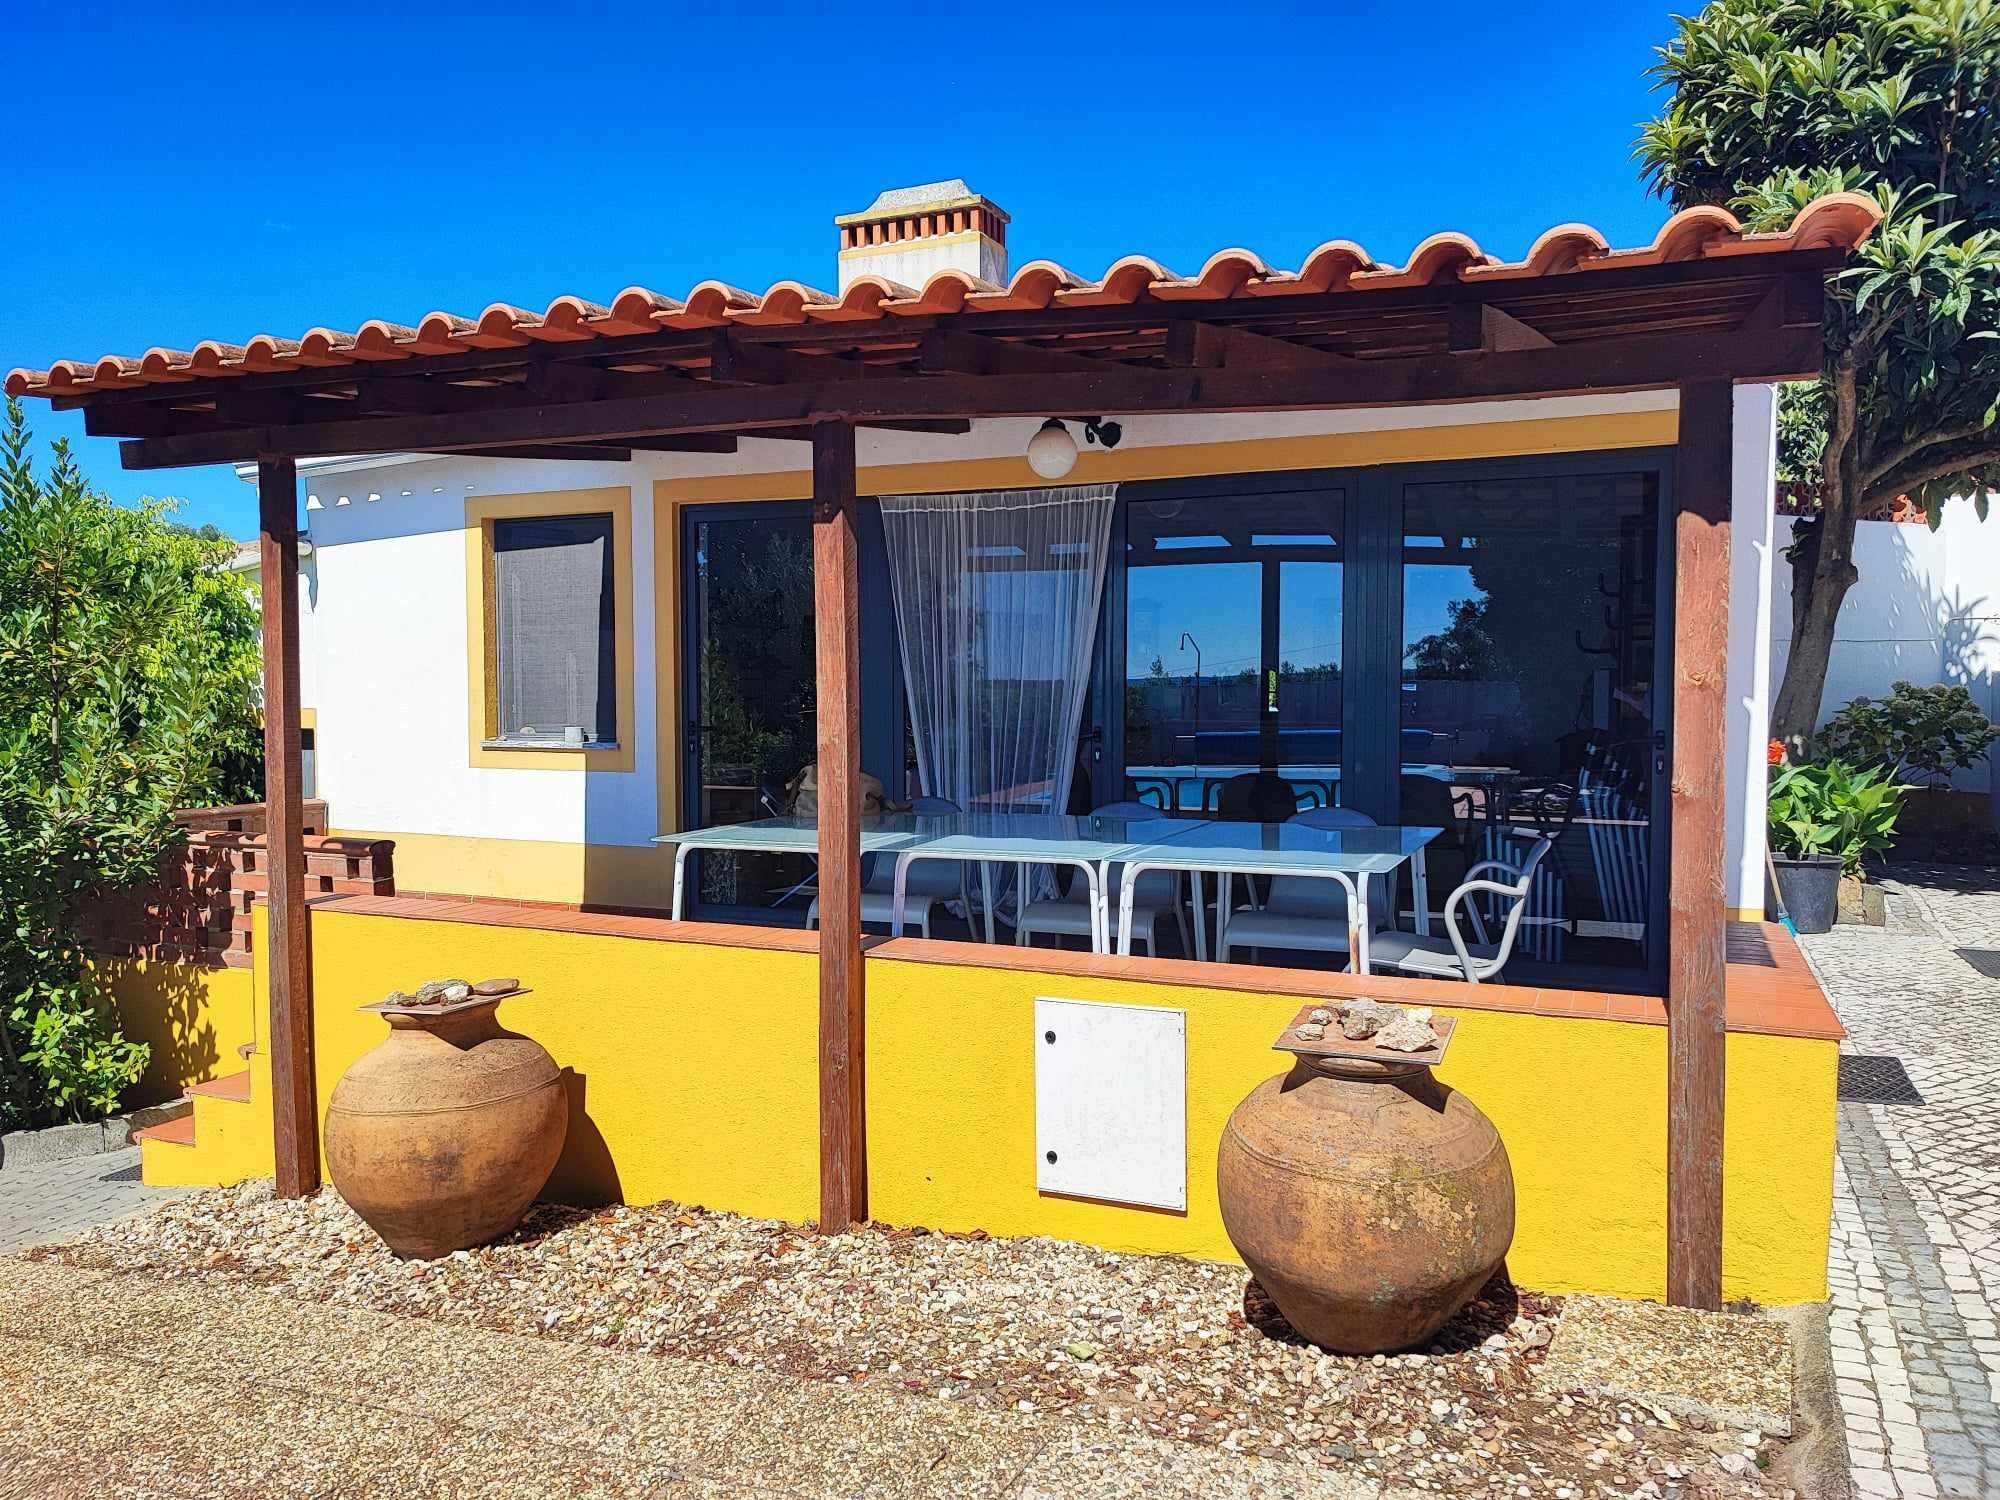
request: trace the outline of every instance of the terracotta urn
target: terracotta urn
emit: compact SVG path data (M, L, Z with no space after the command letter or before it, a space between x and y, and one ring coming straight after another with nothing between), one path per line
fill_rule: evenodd
M328 1169L337 1190L399 1257L429 1259L485 1243L513 1228L544 1187L563 1148L569 1104L559 1068L539 1043L501 1028L495 1016L502 994L475 994L453 1004L374 1004L391 1028L387 1038L346 1070L331 1095L323 1128Z
M1227 1124L1219 1149L1218 1184L1223 1222L1241 1257L1296 1332L1330 1351L1353 1354L1387 1352L1424 1344L1482 1288L1504 1259L1514 1231L1514 1191L1509 1158L1493 1124L1465 1095L1436 1081L1426 1064L1350 1056L1300 1055L1289 1073L1268 1079L1242 1101Z

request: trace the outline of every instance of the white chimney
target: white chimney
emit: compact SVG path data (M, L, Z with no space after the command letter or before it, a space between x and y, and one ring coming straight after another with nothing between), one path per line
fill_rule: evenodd
M918 289L938 270L956 268L993 285L1004 285L1009 274L1005 232L1010 217L992 202L968 188L962 178L885 191L864 211L835 217L840 236L839 289L843 292L857 278L869 274Z

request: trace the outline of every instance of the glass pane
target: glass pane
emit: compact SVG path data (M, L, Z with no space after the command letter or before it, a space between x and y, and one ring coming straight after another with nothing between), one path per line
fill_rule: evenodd
M498 734L502 739L599 742L616 740L615 639L611 516L581 515L499 521L493 525L495 657Z
M1405 491L1402 759L1402 821L1446 828L1428 856L1431 903L1437 911L1471 864L1491 857L1518 861L1532 845L1519 835L1541 833L1555 841L1536 876L1509 974L1519 964L1643 966L1651 936L1651 850L1657 493L1651 473L1411 485Z
M699 712L696 821L699 827L745 821L791 811L791 785L816 754L813 576L810 520L801 518L703 520L694 527L695 665ZM805 910L814 863L802 856L716 851L696 854L702 903Z
M1341 710L1341 540L1344 524L1340 492L1299 489L1130 502L1128 513L1125 692L1125 794L1183 811L1204 811L1227 817L1283 818L1290 809L1337 801Z

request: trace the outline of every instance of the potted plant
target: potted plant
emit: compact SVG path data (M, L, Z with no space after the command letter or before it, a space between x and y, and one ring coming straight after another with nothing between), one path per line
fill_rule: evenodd
M1768 796L1768 828L1774 871L1780 894L1799 933L1824 933L1834 924L1841 877L1860 877L1862 859L1889 846L1907 787L1891 780L1880 768L1855 769L1843 761L1829 760L1817 764L1775 765Z
M1905 807L1898 840L1905 857L1979 863L1991 841L1982 838L1975 794L1953 792L1954 776L1986 760L2000 733L1964 686L1955 684L1916 685L1898 680L1886 698L1855 697L1834 714L1813 741L1817 754L1857 765L1884 767L1888 776L1922 789ZM1993 827L2000 830L2000 777L1993 780Z

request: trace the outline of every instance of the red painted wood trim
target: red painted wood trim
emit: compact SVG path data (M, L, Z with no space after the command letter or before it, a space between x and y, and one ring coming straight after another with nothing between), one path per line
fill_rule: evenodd
M861 956L859 824L860 816L860 716L855 432L850 424L821 422L812 428L814 475L814 567L817 682L817 750L820 934L819 1019L821 1228L834 1234L867 1219L864 1051L865 971Z
M268 909L267 986L273 1078L276 1193L283 1198L315 1193L321 1183L313 1052L313 1023L305 887L304 818L299 710L298 542L296 465L291 458L259 459L260 548L266 771L266 825Z
M1714 1309L1721 1306L1727 930L1724 890L1725 685L1728 647L1733 390L1725 380L1681 387L1679 440L1674 476L1675 600L1673 655L1673 772L1671 792L1668 964L1669 1093L1667 1291L1672 1304Z

